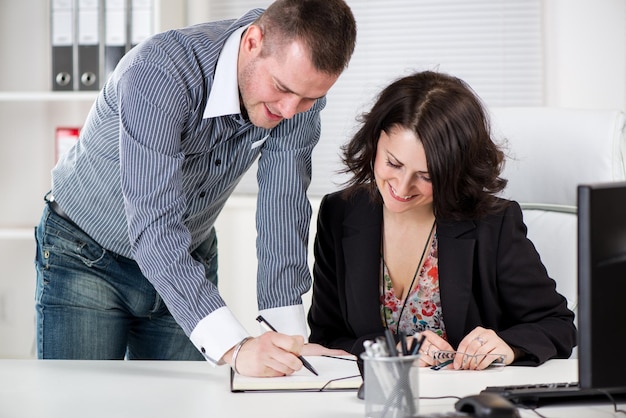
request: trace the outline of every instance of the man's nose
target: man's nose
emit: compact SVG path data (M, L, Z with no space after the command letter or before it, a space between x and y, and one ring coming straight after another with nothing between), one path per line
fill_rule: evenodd
M286 97L280 100L278 109L284 119L289 119L296 115L295 114L304 112L310 109L314 103L314 100L305 100L298 96L294 95L290 95L289 97Z

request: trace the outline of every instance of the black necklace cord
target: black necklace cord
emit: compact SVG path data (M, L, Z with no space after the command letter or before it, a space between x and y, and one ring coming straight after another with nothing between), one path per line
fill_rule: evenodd
M403 312L406 306L410 294L412 290L421 267L426 253L430 245L436 223L436 221L434 221L425 244L418 264L410 285L406 296L404 299L400 312L396 329L396 335L398 335ZM384 220L382 223L381 246L381 261L382 259L381 268L381 296L384 296L385 292L384 267L385 266L384 249ZM385 328L389 330L389 327L383 305L382 313L383 311L383 319L385 324Z

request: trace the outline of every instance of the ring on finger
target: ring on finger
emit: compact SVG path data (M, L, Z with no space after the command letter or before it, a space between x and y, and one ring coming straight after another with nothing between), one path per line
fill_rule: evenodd
M430 355L430 348L432 347L432 343L429 343L427 347L424 349L420 350L421 354L426 355Z
M427 352L429 356L433 357L436 350L437 352L437 347L430 343ZM434 347L434 351L433 350Z
M473 340L476 340L481 346L485 345L486 342L487 341L480 336L478 336Z

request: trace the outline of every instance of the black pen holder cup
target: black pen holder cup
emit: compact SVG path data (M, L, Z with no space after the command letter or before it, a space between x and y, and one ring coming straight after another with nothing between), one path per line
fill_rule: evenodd
M364 363L364 383L365 417L370 418L404 418L414 416L418 414L419 394L418 388L419 378L419 355L386 357L371 357L364 353L360 356Z

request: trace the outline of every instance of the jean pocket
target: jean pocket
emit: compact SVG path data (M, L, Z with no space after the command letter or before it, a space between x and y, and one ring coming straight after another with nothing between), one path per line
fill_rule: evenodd
M66 222L62 224L59 222L47 222L43 231L40 242L41 246L41 257L51 264L65 264L69 261L68 257L80 262L86 266L91 267L104 264L107 251L88 235L78 228L73 225Z

